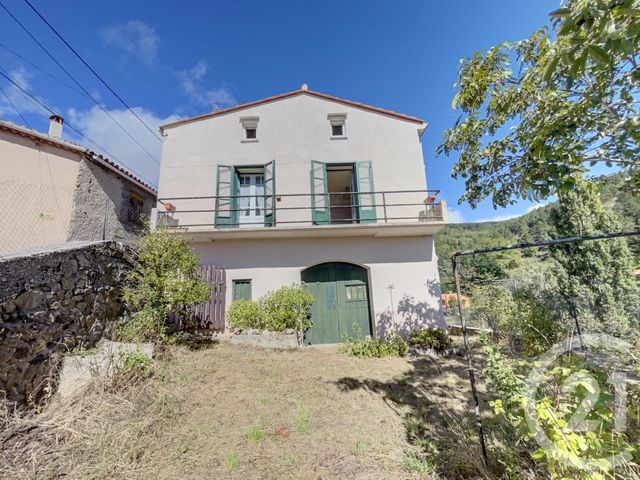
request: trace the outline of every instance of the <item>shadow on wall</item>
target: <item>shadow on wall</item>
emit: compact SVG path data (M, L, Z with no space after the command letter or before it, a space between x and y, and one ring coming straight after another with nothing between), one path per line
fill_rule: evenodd
M441 302L441 290L438 282L432 281L428 281L426 286L428 294L434 301L437 306L421 301L416 301L415 297L411 296L405 294L398 303L396 312L392 312L390 309L376 316L376 338L383 338L390 333L397 332L402 338L406 339L411 331L422 328L427 328L445 327L442 307Z

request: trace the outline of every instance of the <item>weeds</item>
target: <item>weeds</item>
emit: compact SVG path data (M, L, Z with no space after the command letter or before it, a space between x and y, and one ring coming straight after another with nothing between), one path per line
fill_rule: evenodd
M240 465L240 459L237 453L235 452L229 452L225 457L225 458L224 462L227 468L232 471L238 469Z
M297 403L296 428L296 432L300 434L305 434L309 433L310 428L309 424L310 418L310 414L308 409L303 402L299 401Z
M348 339L343 348L345 352L351 355L363 358L399 356L405 356L408 350L407 345L401 337L397 334L393 333L382 339L378 340L370 338L359 340Z
M260 426L252 426L247 429L246 433L246 437L249 442L255 444L259 443L265 439L266 435L264 429Z

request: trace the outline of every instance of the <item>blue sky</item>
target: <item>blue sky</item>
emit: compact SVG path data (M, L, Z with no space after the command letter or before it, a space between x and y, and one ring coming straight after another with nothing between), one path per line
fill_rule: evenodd
M459 59L504 40L522 39L548 22L547 14L558 6L558 0L461 0L453 3L422 0L386 1L369 0L273 1L146 2L113 0L109 2L66 0L33 2L40 11L151 127L177 118L210 111L214 104L222 108L299 88L303 82L318 91L424 118L431 125L422 139L429 187L441 189L456 220L473 221L504 218L526 212L534 206L525 202L496 212L488 201L474 210L456 202L464 190L464 182L449 177L455 158L437 157L434 152L443 131L458 118L451 105ZM116 159L155 184L158 166L151 157L159 158L160 143L94 78L21 0L0 0L39 39L101 106L141 144L152 156L133 143L104 112L86 97L6 13L0 9L0 69L16 79ZM1 77L0 85L33 129L47 130L48 115ZM24 124L4 95L0 91L0 117ZM75 138L68 127L64 132Z

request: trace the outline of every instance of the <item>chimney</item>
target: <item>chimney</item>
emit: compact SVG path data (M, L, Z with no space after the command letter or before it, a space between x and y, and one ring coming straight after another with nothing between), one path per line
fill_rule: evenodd
M58 115L54 114L49 117L50 122L48 135L53 138L61 138L63 124L64 122L64 118Z

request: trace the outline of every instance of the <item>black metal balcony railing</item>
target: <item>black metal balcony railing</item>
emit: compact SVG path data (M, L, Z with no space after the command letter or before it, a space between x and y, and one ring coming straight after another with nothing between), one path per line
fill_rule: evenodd
M439 190L405 190L399 191L345 192L333 192L317 194L289 194L166 197L157 199L161 206L158 210L158 224L175 228L209 227L227 228L232 227L251 227L311 224L320 225L414 222L441 222L445 220L445 209L443 201L436 201ZM250 199L256 199L253 204Z

